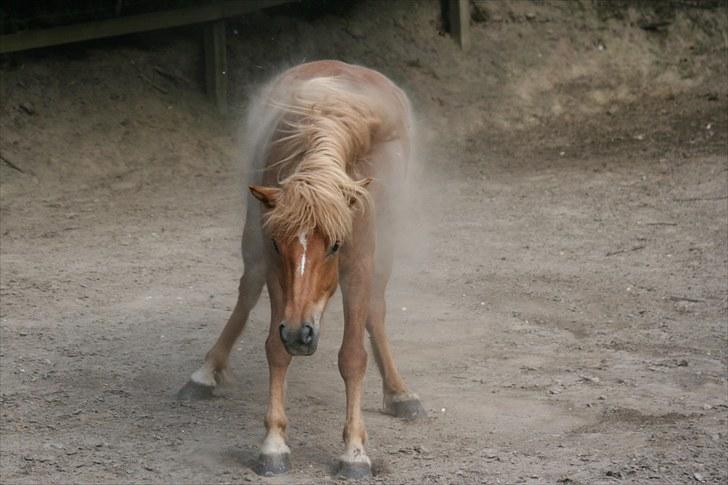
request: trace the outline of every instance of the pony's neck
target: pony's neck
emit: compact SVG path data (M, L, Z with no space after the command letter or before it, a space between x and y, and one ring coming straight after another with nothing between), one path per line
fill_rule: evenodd
M307 148L303 157L294 172L305 172L338 169L351 176L358 160L369 152L371 135L366 125L351 119L331 116L333 117L322 117L313 121L306 131Z

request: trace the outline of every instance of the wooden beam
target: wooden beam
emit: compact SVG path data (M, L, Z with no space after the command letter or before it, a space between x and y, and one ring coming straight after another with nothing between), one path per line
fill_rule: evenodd
M224 19L205 24L204 29L204 38L203 42L204 46L206 89L209 96L221 114L227 114L227 98L228 72L226 48L226 32Z
M451 34L456 40L462 49L467 50L470 43L470 19L469 0L448 0L449 5L448 16L449 29Z
M45 29L29 30L0 36L0 54L108 37L169 28L193 24L211 22L298 0L228 0L205 5L150 13L82 23Z

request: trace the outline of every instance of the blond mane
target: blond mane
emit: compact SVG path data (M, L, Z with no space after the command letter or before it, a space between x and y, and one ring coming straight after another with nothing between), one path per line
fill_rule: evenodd
M339 77L322 77L289 83L285 90L273 90L270 100L271 107L279 113L276 132L271 141L271 153L275 153L275 159L269 159L267 169L278 168L280 190L275 206L264 215L264 226L276 237L293 237L301 232L310 232L317 228L330 241L343 241L351 232L355 210L368 210L373 202L366 188L367 180L358 180L357 166L368 156L374 139L386 139L394 136L385 106L378 106L377 96L357 89Z

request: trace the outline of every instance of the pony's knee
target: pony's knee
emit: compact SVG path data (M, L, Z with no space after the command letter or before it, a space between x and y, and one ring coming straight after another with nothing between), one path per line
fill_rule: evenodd
M279 336L275 333L271 333L266 340L265 347L268 364L272 367L287 367L290 363L291 357L285 349Z
M338 364L341 375L344 380L362 377L367 365L367 353L363 345L353 345L349 346L342 346L338 356Z

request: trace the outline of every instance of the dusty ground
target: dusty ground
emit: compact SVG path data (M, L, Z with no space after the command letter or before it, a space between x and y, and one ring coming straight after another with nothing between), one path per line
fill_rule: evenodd
M725 10L689 9L666 13L670 25L650 31L655 12L566 8L567 3L481 4L486 21L474 25L472 52L462 54L438 29L437 4L367 3L308 21L285 12L242 20L230 34L234 115L218 118L199 92L199 49L189 29L13 57L2 65L0 252L1 393L0 478L3 483L316 483L331 481L331 467L341 448L344 395L335 360L342 327L339 299L330 306L317 355L296 360L287 383L293 470L288 477L263 480L250 470L262 437L267 375L263 348L268 305L262 300L232 358L235 382L211 402L180 403L173 396L200 362L231 310L242 265L238 254L243 205L239 183L237 122L251 86L285 64L318 57L337 57L378 67L409 89L422 120L422 169L418 179L417 236L406 239L390 294L389 329L403 375L422 398L431 417L410 425L378 413L381 397L375 366L369 365L364 412L379 483L724 483L728 478L728 141Z

